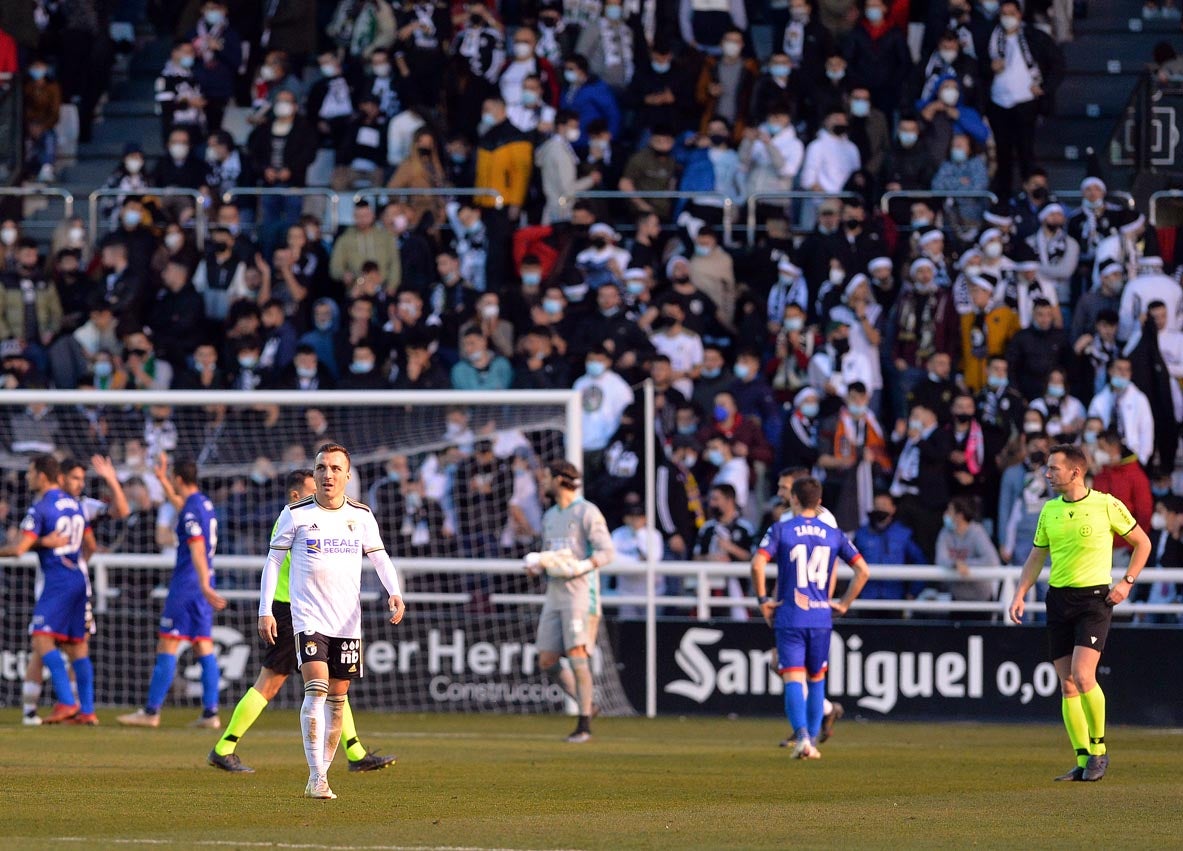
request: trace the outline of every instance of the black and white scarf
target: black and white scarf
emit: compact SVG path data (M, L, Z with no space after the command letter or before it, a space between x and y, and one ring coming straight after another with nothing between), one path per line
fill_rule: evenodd
M623 68L622 80L626 82L632 79L634 72L634 61L632 32L624 22L613 22L601 17L598 22L599 33L604 64L605 69Z
M791 21L784 30L783 47L784 53L789 56L795 66L800 64L803 58L805 41L805 23Z
M1032 78L1033 84L1042 86L1042 73L1031 51L1030 46L1025 36L1025 26L1021 25L1015 33L1018 48ZM991 35L988 48L989 56L991 60L1003 59L1009 61L1006 54L1008 36L1004 28L1000 25L995 27Z
M1068 240L1066 229L1062 228L1050 236L1044 228L1040 228L1037 235L1037 253L1042 265L1046 266L1061 262L1068 248Z
M211 48L211 40L222 40L228 25L225 20L214 27L209 26L202 17L198 22L196 28L197 37L194 42L203 63L207 65L214 63L217 51Z

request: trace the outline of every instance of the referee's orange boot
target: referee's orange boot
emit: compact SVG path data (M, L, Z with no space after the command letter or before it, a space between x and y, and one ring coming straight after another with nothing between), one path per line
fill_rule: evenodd
M77 704L72 705L68 704L59 703L54 706L53 710L49 715L42 719L44 724L56 724L69 721L79 714L80 708Z

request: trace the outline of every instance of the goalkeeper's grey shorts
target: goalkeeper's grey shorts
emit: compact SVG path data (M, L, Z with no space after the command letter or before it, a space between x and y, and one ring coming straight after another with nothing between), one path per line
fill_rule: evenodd
M595 647L600 616L595 614L588 614L582 606L578 614L570 609L561 609L544 605L540 617L535 644L539 652L551 652L563 654L574 648L583 646L590 655Z

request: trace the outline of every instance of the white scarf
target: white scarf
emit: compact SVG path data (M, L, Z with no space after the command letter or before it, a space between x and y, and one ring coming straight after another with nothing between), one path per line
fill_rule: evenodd
M1042 74L1038 64L1035 60L1025 37L1024 26L1020 25L1015 34L1017 46L1032 78L1032 82L1036 85L1042 85ZM1002 26L998 24L991 35L988 48L990 60L1002 59L1007 61L1006 50L1008 39L1008 34Z

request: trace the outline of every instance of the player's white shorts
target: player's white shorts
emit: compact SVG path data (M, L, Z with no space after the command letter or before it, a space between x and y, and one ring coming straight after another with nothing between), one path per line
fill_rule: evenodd
M583 612L577 614L569 609L563 610L544 605L540 616L535 645L540 652L548 652L563 653L570 649L582 646L590 653L595 647L600 616Z

